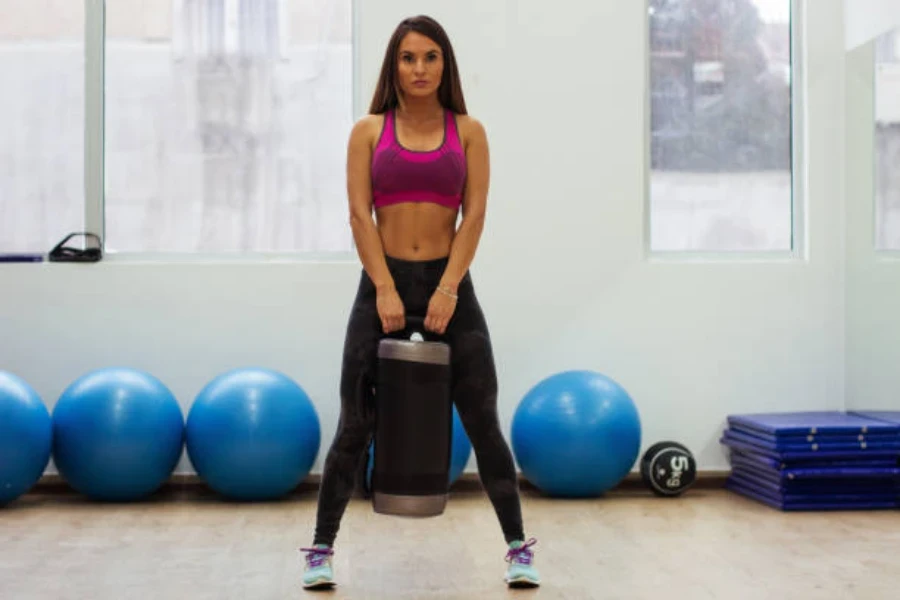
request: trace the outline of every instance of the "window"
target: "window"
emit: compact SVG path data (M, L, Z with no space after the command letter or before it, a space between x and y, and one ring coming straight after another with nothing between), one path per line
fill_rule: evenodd
M655 251L785 251L793 247L791 71L792 67L791 0L649 0L650 54L650 248Z
M875 138L876 246L883 250L900 250L900 29L881 36L876 42L875 96Z
M345 149L352 122L351 0L119 0L107 3L106 71L105 210L107 246L110 251L147 252L276 252L341 251L353 249L347 214L345 175Z
M0 95L0 252L46 252L69 233L83 230L85 209L84 196L84 2L65 0L47 0L40 3L0 0L0 79L3 83Z

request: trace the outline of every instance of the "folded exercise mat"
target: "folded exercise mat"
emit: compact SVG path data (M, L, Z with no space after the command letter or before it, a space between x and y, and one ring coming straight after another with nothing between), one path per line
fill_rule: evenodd
M866 434L844 433L808 434L804 435L798 434L789 434L783 435L736 427L729 430L739 433L770 443L857 443L871 441L875 442L900 440L900 435L890 432L879 432Z
M894 498L898 496L898 485L897 480L891 478L837 479L817 479L785 480L774 478L763 473L747 469L736 465L730 475L777 493L816 496L847 495L866 497Z
M734 461L732 465L732 471L745 473L781 485L793 486L797 488L808 487L812 489L832 489L850 486L862 485L873 488L896 488L900 489L900 478L894 473L888 473L872 475L868 474L852 476L844 475L833 476L829 475L814 477L793 477L781 471L763 469L754 464L750 464Z
M885 465L872 466L864 465L851 466L845 465L787 466L777 464L774 466L769 462L757 460L747 454L737 453L731 453L730 462L733 468L739 468L756 473L780 481L830 480L831 481L861 479L900 479L900 467L896 467L896 461L892 461Z
M787 461L810 459L820 459L889 458L895 461L900 457L900 448L882 448L867 446L861 446L854 448L833 448L817 446L815 449L773 448L758 440L753 439L752 436L743 436L731 431L726 431L720 439L720 443L730 448L740 450L757 453L776 460Z
M900 506L900 412L891 414L851 414L835 411L811 411L795 413L764 413L728 416L728 425L719 442L730 449L731 472L726 487L734 492L782 510L839 510L892 509Z
M836 441L820 438L813 442L798 438L793 439L779 438L775 440L768 440L744 431L736 430L728 430L727 434L734 439L743 441L758 447L779 451L783 450L802 451L837 450L893 449L900 451L900 436L894 436L877 439L866 439L862 441L851 440L847 441Z
M858 510L873 510L894 509L898 507L898 502L896 498L890 499L863 499L849 500L845 498L786 496L770 492L742 482L739 477L730 476L726 482L726 488L735 493L762 503L771 507L786 511Z
M864 418L900 425L900 411L883 411L873 410L871 411L849 411L852 415Z
M845 459L824 459L818 456L806 459L783 460L766 456L754 450L746 450L730 448L730 460L736 460L756 463L762 468L769 468L786 473L793 473L797 476L805 476L814 477L820 474L837 476L846 470L848 475L863 474L860 470L872 469L876 470L886 470L892 473L896 471L900 472L900 463L897 456L855 458Z
M807 411L803 412L762 413L735 415L728 416L727 421L730 428L737 431L757 432L771 436L792 438L809 436L824 437L831 435L884 435L900 437L900 422L894 423L840 411Z
M847 489L819 490L787 489L783 486L764 481L742 472L734 472L728 477L738 482L757 491L783 499L810 501L820 500L861 501L875 500L896 502L898 498L896 493L893 489L883 490L869 490Z

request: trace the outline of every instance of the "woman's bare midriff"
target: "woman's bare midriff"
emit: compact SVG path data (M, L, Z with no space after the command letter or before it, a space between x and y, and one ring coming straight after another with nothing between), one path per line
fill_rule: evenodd
M384 251L388 256L404 260L426 261L445 257L449 255L455 234L458 211L432 203L403 203L380 208L376 212L376 220Z

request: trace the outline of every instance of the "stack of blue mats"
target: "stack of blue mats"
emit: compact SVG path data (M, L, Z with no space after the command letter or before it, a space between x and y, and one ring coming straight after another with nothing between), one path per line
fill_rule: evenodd
M732 471L725 486L732 491L784 511L890 509L900 507L900 412L867 411L851 412L825 412L773 413L728 416L728 426L720 442L729 448Z

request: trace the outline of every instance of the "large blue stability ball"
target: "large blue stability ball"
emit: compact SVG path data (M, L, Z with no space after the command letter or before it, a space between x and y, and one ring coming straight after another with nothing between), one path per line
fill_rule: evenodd
M582 370L561 372L548 377L529 390L518 406L512 421L512 445L515 456L524 476L547 495L561 497L596 497L611 489L626 477L636 462L641 445L641 425L638 411L631 397L618 383L599 373Z
M289 493L306 478L318 454L321 434L319 418L311 400L303 388L287 376L273 370L257 368L231 370L215 378L202 389L193 404L187 418L186 441L188 455L199 476L214 490L227 498L246 501L275 499Z
M11 373L0 371L0 505L10 503L29 491L42 476L50 459L52 447L52 422L49 412L38 394L26 381Z
M472 447L455 405L454 404L452 410L453 414L451 452L451 461L448 478L450 486L456 482L462 474L470 458ZM369 445L365 489L371 489L371 478L374 467L374 441Z
M160 380L146 372L129 368L106 368L91 372L74 381L62 394L53 410L53 457L60 474L75 490L95 500L108 501L128 501L141 499L158 490L172 474L183 451L184 417L176 398Z

